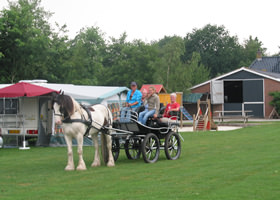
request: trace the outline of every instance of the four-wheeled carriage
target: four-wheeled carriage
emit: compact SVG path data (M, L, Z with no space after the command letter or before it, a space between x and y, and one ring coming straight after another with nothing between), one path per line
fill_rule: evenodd
M181 149L181 145L180 136L178 133L178 123L174 122L164 123L160 123L159 120L148 120L147 125L143 125L133 118L132 118L130 122L124 122L114 121L113 126L114 131L112 134L112 151L115 161L117 160L119 155L120 149L124 149L128 159L138 159L142 155L145 162L149 163L153 163L157 161L159 157L160 150L164 150L166 155L167 159L174 160L180 157Z

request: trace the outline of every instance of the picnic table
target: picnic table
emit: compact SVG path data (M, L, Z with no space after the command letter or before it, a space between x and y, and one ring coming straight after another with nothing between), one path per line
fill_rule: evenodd
M230 111L215 111L215 113L218 113L219 124L221 121L222 123L224 119L234 119L239 118L243 119L245 125L246 122L248 122L248 118L252 116L253 115L249 115L249 113L254 112L251 110L234 110Z

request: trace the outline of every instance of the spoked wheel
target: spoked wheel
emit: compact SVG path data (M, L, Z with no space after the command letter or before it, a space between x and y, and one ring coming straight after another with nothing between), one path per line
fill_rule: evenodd
M169 132L166 137L164 146L165 152L167 159L171 160L175 160L178 159L181 153L181 142L178 134L174 132Z
M117 161L118 157L119 157L120 147L119 139L117 138L112 137L112 153L115 161Z
M141 146L141 149L144 161L147 163L153 163L157 161L159 157L160 149L160 143L158 138L155 134L151 133L149 133L144 139Z
M127 155L127 158L132 160L139 159L141 154L141 150L140 152L141 146L141 140L137 138L131 138L127 139L124 146L126 155Z

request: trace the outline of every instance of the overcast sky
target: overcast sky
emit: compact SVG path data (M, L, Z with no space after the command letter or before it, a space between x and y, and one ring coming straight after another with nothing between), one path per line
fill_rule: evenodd
M105 33L107 37L112 36L117 38L125 31L128 36L128 40L141 39L146 42L160 39L166 36L178 35L183 37L195 28L201 28L209 23L213 25L224 25L231 35L237 35L241 43L251 35L258 38L268 50L267 53L273 54L279 52L280 40L279 14L280 4L279 0L202 0L42 0L42 6L47 10L54 13L50 20L51 23L57 22L61 25L66 24L69 31L68 35L72 38L76 35L79 30L84 27L97 26ZM8 5L7 0L0 0L0 9Z

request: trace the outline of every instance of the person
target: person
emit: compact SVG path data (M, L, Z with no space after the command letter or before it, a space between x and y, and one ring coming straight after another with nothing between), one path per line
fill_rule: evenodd
M171 103L168 103L164 111L163 116L160 120L162 122L168 122L170 120L176 120L177 118L173 116L173 118L170 113L172 111L179 111L180 107L180 104L176 102L176 97L177 97L176 93L171 93L170 96Z
M141 100L143 108L144 106L143 110L140 111L147 110L148 108L148 104L146 103L147 99L147 97L148 93L146 89L143 89L142 94L142 99Z
M132 81L130 85L131 89L132 90L129 90L127 94L125 108L124 106L121 110L121 114L120 121L123 122L129 122L131 117L131 112L135 112L136 109L140 106L141 106L141 102L142 94L137 88L137 86L136 82Z
M146 105L149 107L143 111L139 113L139 116L138 121L144 125L146 125L147 119L152 116L156 119L159 113L160 103L158 95L157 96L155 88L151 86L152 87L149 87L148 95L144 106Z
M147 90L145 89L143 89L142 93L142 97L141 100L143 106L144 104L144 103L147 97Z

